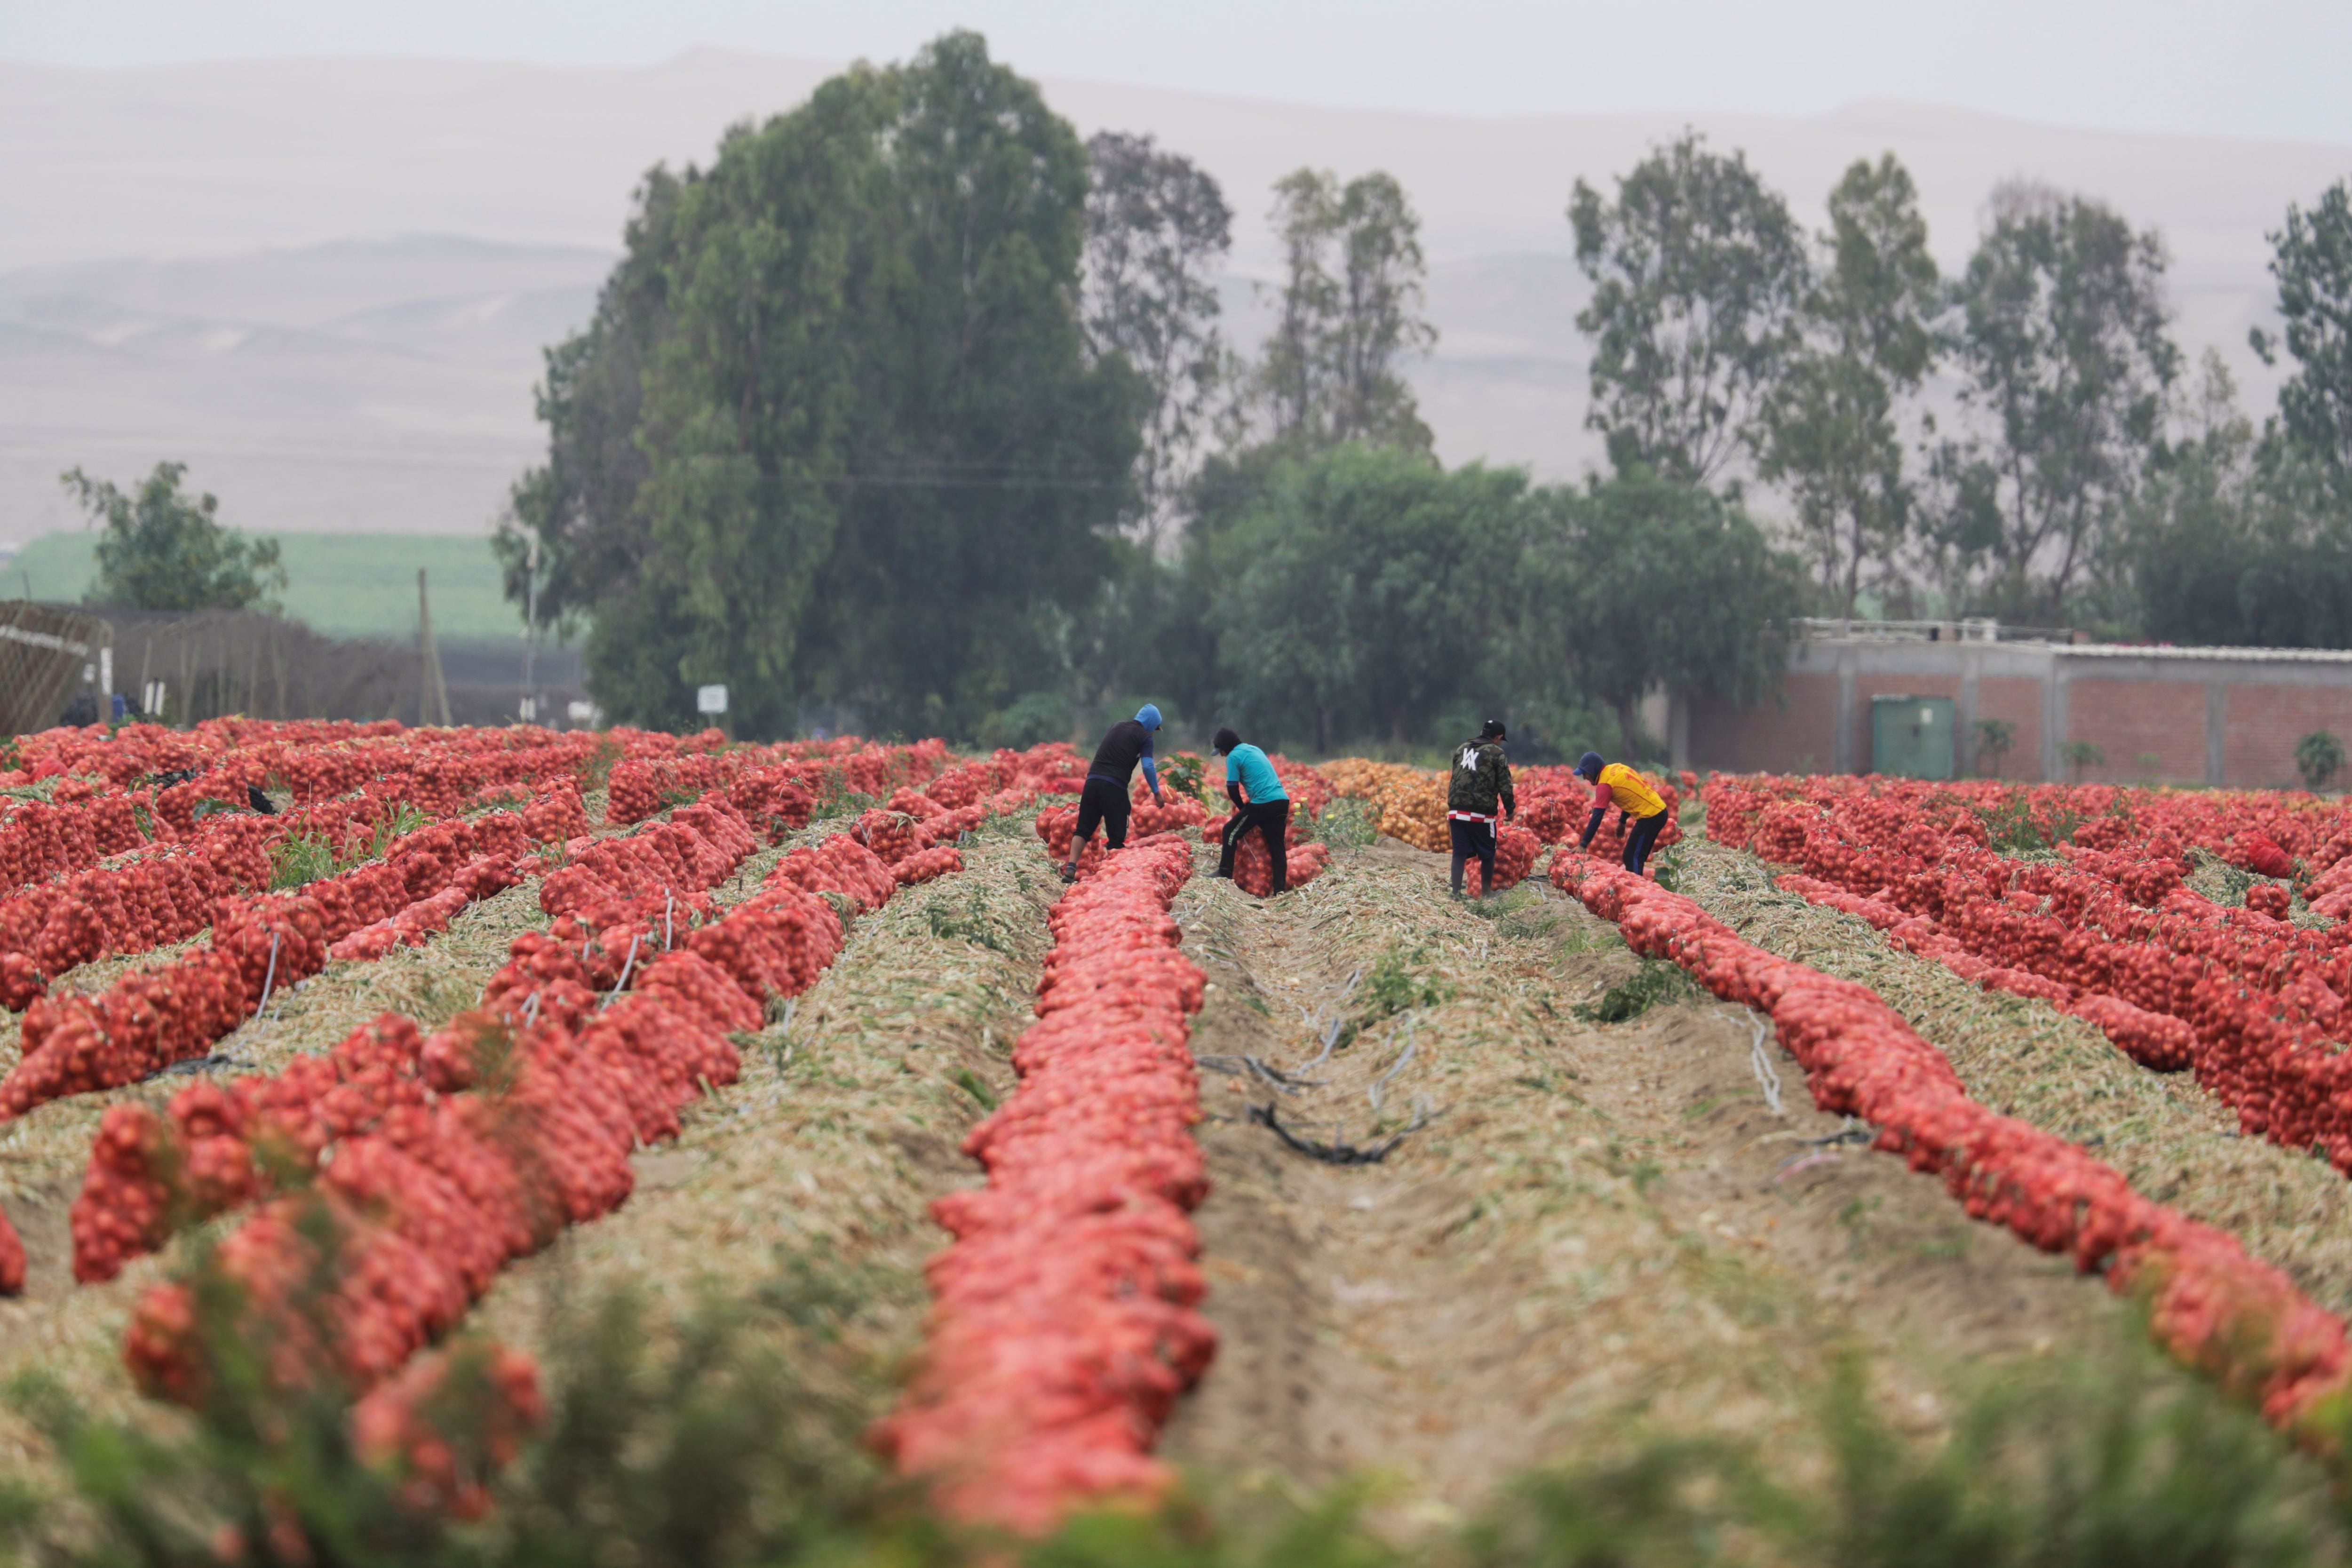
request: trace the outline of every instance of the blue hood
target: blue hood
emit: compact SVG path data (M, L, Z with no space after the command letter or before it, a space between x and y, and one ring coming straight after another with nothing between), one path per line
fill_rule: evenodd
M1135 716L1136 721L1148 730L1156 730L1162 726L1162 715L1155 704L1145 703Z

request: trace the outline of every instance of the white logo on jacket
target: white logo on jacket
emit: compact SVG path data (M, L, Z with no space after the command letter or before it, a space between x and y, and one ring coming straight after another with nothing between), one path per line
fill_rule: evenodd
M1468 744L1464 747L1458 758L1458 765L1464 772L1475 772L1479 748L1474 744Z

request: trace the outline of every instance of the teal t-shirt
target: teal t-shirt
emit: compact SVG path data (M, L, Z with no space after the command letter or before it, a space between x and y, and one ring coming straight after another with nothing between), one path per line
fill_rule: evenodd
M1235 747L1226 757L1226 783L1238 783L1243 786L1249 803L1257 804L1287 799L1286 793L1276 771L1262 750L1253 744L1244 743Z

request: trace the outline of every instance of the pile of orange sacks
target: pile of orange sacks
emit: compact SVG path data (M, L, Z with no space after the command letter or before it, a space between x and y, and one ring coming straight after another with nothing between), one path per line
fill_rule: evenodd
M2334 1451L2352 1368L2343 1324L2300 1292L2281 1271L2251 1258L2235 1238L2137 1194L2122 1175L2069 1142L1970 1100L1947 1059L1865 986L1833 978L1748 944L1693 901L1585 856L1563 852L1553 859L1552 881L1619 926L1636 952L1674 960L1718 996L1769 1015L1781 1042L1804 1068L1814 1102L1825 1111L1857 1116L1878 1128L1876 1147L1903 1154L1915 1170L1937 1173L1972 1217L2002 1225L2045 1252L2067 1254L2083 1271L2103 1270L2110 1289L2145 1299L2154 1336L2173 1355L2257 1405L2272 1424L2315 1450Z
M678 1111L707 1089L733 1082L741 1064L730 1034L760 1027L766 1002L806 990L839 953L845 931L824 891L874 908L898 884L884 865L845 834L786 858L748 901L690 931L675 919L680 892L696 903L757 845L749 825L716 793L633 838L662 840L655 858L688 867L694 879L656 903L641 891L587 907L625 922L605 927L581 916L582 883L559 886L551 902L567 906L550 932L524 932L477 1008L424 1038L408 1020L388 1015L357 1031L325 1058L301 1058L274 1078L183 1090L163 1119L132 1105L110 1110L73 1216L78 1273L103 1279L184 1224L245 1203L261 1204L220 1246L218 1262L243 1292L246 1342L269 1346L269 1374L289 1388L332 1380L360 1395L354 1434L373 1452L404 1454L418 1506L478 1510L483 1475L537 1417L536 1383L527 1358L494 1352L500 1443L466 1435L486 1457L468 1467L423 1412L443 1374L437 1363L409 1359L452 1326L508 1262L622 1205L632 1191L631 1150L679 1132ZM143 1389L186 1403L200 1398L212 1373L191 1286L180 1280L152 1288L140 1300L123 1353ZM269 1171L282 1162L319 1173L310 1191L271 1197ZM324 1300L305 1300L321 1270L320 1237L335 1247ZM582 855L611 873L632 858Z
M1172 1473L1150 1456L1160 1426L1213 1356L1214 1331L1196 1309L1204 1292L1190 1211L1206 1193L1204 1163L1190 1130L1199 1118L1197 1076L1187 1048L1187 1018L1201 1004L1204 976L1176 951L1182 934L1166 910L1191 872L1192 851L1175 837L1142 840L1081 878L1048 917L1056 943L1045 962L1033 1025L1013 1053L1021 1086L963 1144L988 1171L988 1185L938 1200L933 1215L957 1238L927 1269L935 1298L925 1352L900 1409L876 1427L874 1441L903 1471L921 1479L948 1514L1038 1534L1075 1509L1116 1499L1151 1499L1164 1493Z
M1895 782L1717 780L1709 787L1709 836L1752 846L1760 856L1802 868L1780 880L1790 891L1863 915L1902 948L1933 958L1984 986L2039 998L2095 1024L2134 1059L2158 1070L2193 1069L2200 1083L2238 1111L2241 1130L2297 1149L2317 1148L2341 1171L2352 1170L2352 1058L2333 1047L2352 1024L2352 927L2303 929L2252 908L2223 909L2182 887L2182 825L2214 838L2231 817L2207 803L2085 785L2118 813L2082 825L2057 863L2020 861L1990 851L1982 822L1960 795L1931 794ZM2263 837L2289 837L2332 867L2352 847L2352 836L2317 840L2334 808L2278 816L2276 806L2257 806L2271 815ZM2022 795L2053 818L2069 799L2044 787ZM2252 851L2242 832L2222 840L2235 854Z

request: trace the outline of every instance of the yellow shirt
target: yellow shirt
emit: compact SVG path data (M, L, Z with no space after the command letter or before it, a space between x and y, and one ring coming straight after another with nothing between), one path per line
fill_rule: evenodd
M1622 763L1610 763L1601 768L1596 785L1595 805L1605 809L1604 800L1612 798L1615 805L1638 819L1655 815L1665 810L1664 801L1642 773Z

